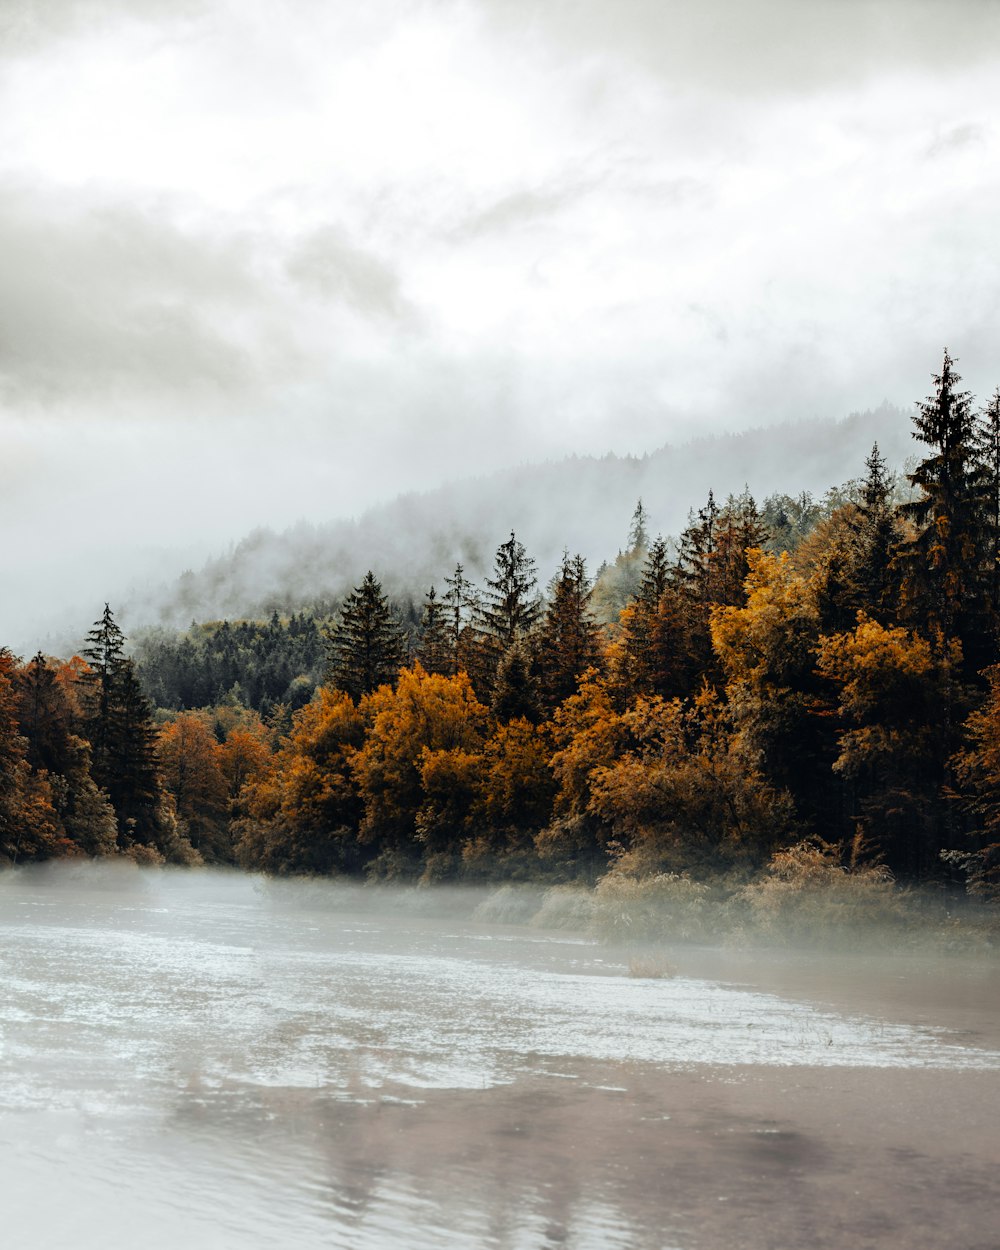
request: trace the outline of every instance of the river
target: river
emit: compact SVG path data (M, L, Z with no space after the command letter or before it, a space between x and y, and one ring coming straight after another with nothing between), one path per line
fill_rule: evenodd
M634 1247L638 1250L895 1246L983 1250L996 1247L1000 1190L1000 984L994 962L779 955L677 948L670 977L629 977L624 955L581 936L478 920L469 895L350 891L215 872L142 871L83 865L0 875L0 1161L6 1250L232 1250L419 1247Z

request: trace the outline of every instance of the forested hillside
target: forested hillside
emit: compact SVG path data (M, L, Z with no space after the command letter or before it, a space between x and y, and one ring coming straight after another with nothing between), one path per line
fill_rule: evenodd
M321 610L340 601L372 565L378 568L383 586L396 599L415 598L448 567L461 562L471 578L483 578L489 571L498 534L514 527L543 570L554 570L565 548L583 553L593 569L623 546L626 521L639 497L643 498L652 531L677 535L687 522L689 510L702 504L711 489L723 495L749 488L758 500L774 494L822 496L829 486L854 477L875 440L891 463L901 465L912 452L909 414L886 404L840 421L812 420L668 445L645 456L582 457L494 472L485 464L481 477L410 495L373 509L357 520L298 526L281 534L263 528L249 535L232 550L156 593L132 594L123 613L136 626L156 623L185 628L191 621ZM331 497L330 512L336 514L337 500Z
M670 543L654 532L647 502L635 503L617 555L592 576L582 553L541 568L516 530L495 544L486 574L473 576L460 560L438 565L419 602L393 602L373 565L342 599L316 612L199 625L182 634L147 633L131 656L109 608L95 625L80 657L0 658L0 855L12 862L75 854L125 854L145 860L231 862L272 873L337 873L428 880L623 876L783 880L789 873L883 889L893 881L938 881L986 897L998 889L1000 801L1000 392L977 406L946 354L930 395L904 427L918 453L908 475L893 472L876 442L859 458L853 483L816 501L807 493L773 495L760 505L739 480L733 494L686 499L689 521Z

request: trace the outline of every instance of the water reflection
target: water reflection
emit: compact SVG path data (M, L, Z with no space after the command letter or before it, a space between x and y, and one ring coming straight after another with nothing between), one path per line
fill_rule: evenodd
M916 1082L928 1073L977 1100L984 1082L995 1085L1000 1055L942 1032L817 1009L809 1004L691 977L660 981L630 980L611 954L580 938L487 928L468 920L330 905L306 889L274 895L245 878L134 874L123 881L1 879L0 1146L14 1227L31 1246L203 1246L651 1247L774 1244L775 1204L784 1187L846 1174L841 1124L821 1115L822 1097L833 1080L860 1125L890 1073ZM906 1175L942 1194L967 1185L977 1165L930 1155L909 1160ZM942 1230L940 1201L910 1232ZM55 1177L62 1200L49 1201Z

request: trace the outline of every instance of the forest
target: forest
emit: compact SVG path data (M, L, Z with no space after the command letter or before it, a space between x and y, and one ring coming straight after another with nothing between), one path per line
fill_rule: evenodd
M640 500L623 548L591 577L582 556L567 553L546 585L515 531L497 545L492 573L475 585L457 563L418 601L390 602L374 570L339 604L254 621L226 620L126 639L107 605L78 656L21 658L0 650L0 863L17 864L68 856L124 856L143 864L228 864L263 873L348 875L368 880L593 882L603 879L773 881L790 872L878 885L921 883L988 901L1000 895L1000 392L982 406L965 390L947 351L930 393L914 412L912 472L896 475L874 445L857 478L823 498L775 496L758 505L748 490L700 504L675 540L652 535Z

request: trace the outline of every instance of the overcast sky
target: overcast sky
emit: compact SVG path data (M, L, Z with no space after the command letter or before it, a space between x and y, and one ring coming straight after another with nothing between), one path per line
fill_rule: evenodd
M363 0L4 0L0 10L0 525L0 636L24 646L24 629L60 602L102 602L132 577L212 552L253 526L351 515L392 494L501 465L577 452L639 452L704 431L846 412L921 397L947 343L968 383L982 397L1000 381L1000 4L989 0L698 0Z

